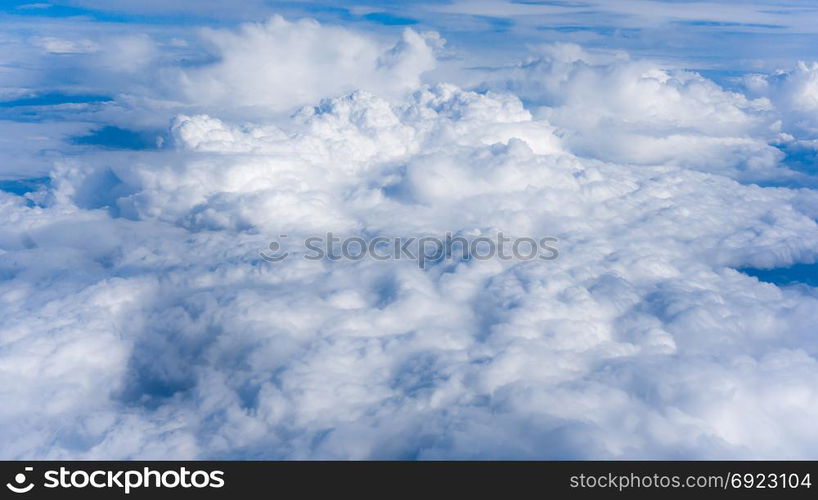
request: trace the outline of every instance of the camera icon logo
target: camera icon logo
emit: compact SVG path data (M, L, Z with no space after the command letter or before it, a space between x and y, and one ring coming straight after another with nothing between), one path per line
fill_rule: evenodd
M34 484L32 483L25 484L27 480L25 473L17 473L14 478L14 482L17 484L7 483L6 485L8 489L15 493L26 493L30 491L34 488ZM24 471L29 472L33 471L33 467L25 467Z

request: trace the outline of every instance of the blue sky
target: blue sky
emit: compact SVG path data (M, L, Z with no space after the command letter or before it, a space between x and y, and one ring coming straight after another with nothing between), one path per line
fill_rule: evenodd
M89 19L95 22L176 26L207 25L229 25L241 21L257 20L276 13L292 17L308 16L326 22L376 29L377 25L406 26L438 30L448 39L470 46L481 46L485 49L511 50L517 44L558 40L576 42L587 46L624 50L671 60L697 68L726 70L769 69L790 64L799 58L809 58L816 40L818 7L808 0L786 1L743 1L721 4L714 2L638 0L622 1L589 0L572 2L552 1L370 2L279 2L252 0L227 7L221 2L149 2L76 0L72 1L33 3L16 1L5 2L1 9L8 21L44 18L71 20Z

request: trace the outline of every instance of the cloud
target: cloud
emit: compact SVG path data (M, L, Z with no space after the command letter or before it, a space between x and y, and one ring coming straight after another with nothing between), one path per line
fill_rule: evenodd
M274 18L266 22L202 31L207 48L159 34L118 33L90 54L49 54L73 68L98 68L82 80L122 91L106 101L42 105L46 120L13 130L29 146L43 130L49 175L0 192L0 377L16 382L0 385L0 455L9 459L222 458L350 459L553 458L639 459L814 458L818 444L816 291L808 286L777 287L735 270L744 267L773 268L818 261L818 198L807 173L789 166L788 144L810 145L811 65L748 80L744 91L726 89L698 73L664 68L660 63L568 45L537 47L524 62L474 71L474 87L434 80L431 68L460 62L439 56L440 38L406 29L390 41L346 28ZM413 260L308 261L299 257L301 239L328 232L357 237L439 235L556 237L560 256L553 261L443 260L421 269ZM137 134L170 122L160 148L102 149L88 143L62 147L58 136L92 135L98 121ZM258 257L274 238L293 256L274 264ZM803 185L785 189L752 183L784 178ZM15 99L29 94L17 87L6 91Z
M788 131L797 135L803 136L806 132L809 138L814 138L818 133L818 124L815 119L818 108L818 64L800 61L794 68L787 70L780 70L770 75L752 74L744 77L744 83L749 92L760 95L771 100L779 111Z
M304 105L326 96L341 94L356 89L374 91L385 96L394 96L417 87L423 72L433 69L435 62L433 48L427 41L437 42L435 34L423 36L410 29L404 30L399 42L392 47L384 46L374 40L340 27L323 26L310 19L290 22L276 16L264 23L243 24L238 30L206 30L202 36L213 48L217 63L181 72L182 91L186 98L199 105L236 106L260 106L276 111L289 110L295 105Z
M207 116L178 117L173 127L176 149L108 167L72 162L54 171L51 197L33 207L18 196L4 195L7 217L3 227L4 371L31 374L3 394L5 455L11 457L534 458L810 457L817 437L807 429L815 416L814 295L764 284L730 269L741 265L776 266L816 259L818 226L802 207L818 207L814 193L740 185L729 178L672 165L657 167L579 159L563 147L548 124L534 119L512 95L475 93L446 85L418 89L414 95L393 104L361 91L307 108L283 126L235 126ZM294 236L327 230L361 234L435 234L444 230L558 235L562 257L554 262L454 262L422 270L410 262L308 262L296 258L272 266L256 257L268 239L284 231ZM45 267L31 265L48 255L60 256Z
M88 40L68 40L51 37L35 38L35 43L40 46L49 53L54 54L79 54L96 52L100 48L95 44Z
M494 74L486 84L490 88L505 88L540 106L538 116L558 127L563 141L577 154L605 160L650 165L669 164L728 175L744 181L764 181L798 176L782 166L783 154L774 145L781 137L781 124L770 101L764 97L750 99L739 93L725 90L713 82L696 73L678 70L666 70L649 61L632 61L624 54L607 55L587 52L574 44L556 44L538 48L540 53L515 67L509 67Z

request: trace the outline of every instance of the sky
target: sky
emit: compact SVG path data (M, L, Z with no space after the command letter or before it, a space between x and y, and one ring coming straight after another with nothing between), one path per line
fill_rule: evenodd
M713 2L639 0L387 2L69 0L36 3L7 0L0 5L0 459L814 459L818 457L818 265L818 4L808 0ZM330 234L363 239L456 235L465 238L549 238L559 252L554 259L467 259L458 254L420 264L410 259L305 259L301 241ZM261 254L284 249L289 257L273 262Z

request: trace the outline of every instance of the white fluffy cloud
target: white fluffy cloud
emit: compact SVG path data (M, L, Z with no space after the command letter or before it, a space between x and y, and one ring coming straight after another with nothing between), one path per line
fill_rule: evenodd
M781 139L781 124L769 99L762 97L751 99L740 93L728 91L695 73L678 70L666 70L648 61L632 61L624 54L591 54L572 44L555 44L539 48L539 53L517 66L499 72L489 86L510 89L535 104L543 105L537 115L559 127L566 143L577 154L605 160L650 165L679 165L698 170L721 173L743 180L753 181L788 178L797 175L780 165L784 155L770 143Z
M205 30L202 37L213 47L217 63L183 71L180 78L182 91L186 98L198 105L237 106L261 106L276 111L290 110L294 106L311 103L321 98L359 89L374 91L385 96L399 95L418 86L421 74L435 67L434 46L442 42L435 34L419 34L410 29L404 30L400 40L392 46L381 44L371 38L340 27L324 26L310 19L291 22L277 16L264 23L243 24L238 30Z
M663 70L652 63L592 54L570 45L544 48L527 63L493 73L480 92L449 83L422 84L421 74L434 66L434 38L407 31L391 47L349 30L279 19L207 34L219 59L196 68L164 72L164 79L185 74L187 103L172 121L168 148L139 152L90 152L56 160L49 184L27 194L0 193L0 379L0 426L1 456L13 458L815 458L818 447L818 345L814 336L818 297L813 287L776 287L735 270L743 266L778 267L818 260L818 195L815 190L762 187L745 182L788 174L775 145L795 132L781 116L794 117L770 89L777 80L789 100L809 96L810 65L760 83L755 96L731 92L694 73ZM443 261L421 269L413 261L263 261L258 253L285 233L293 251L301 238L328 231L347 236L467 234L558 237L559 258L552 261ZM288 119L272 114L302 106Z
M795 134L807 132L814 139L818 134L818 79L818 63L799 62L794 68L787 70L781 70L769 75L750 74L744 78L745 85L751 93L762 95L771 100L781 113L782 119L786 121L787 130Z

